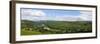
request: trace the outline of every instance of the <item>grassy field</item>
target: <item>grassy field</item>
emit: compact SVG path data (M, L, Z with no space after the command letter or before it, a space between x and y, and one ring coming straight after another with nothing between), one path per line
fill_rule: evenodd
M21 30L21 35L32 35L41 34L41 32L35 31L31 31L25 30Z
M46 34L58 34L71 33L83 33L92 32L92 22L90 21L33 21L25 20L21 20L21 35L33 35Z

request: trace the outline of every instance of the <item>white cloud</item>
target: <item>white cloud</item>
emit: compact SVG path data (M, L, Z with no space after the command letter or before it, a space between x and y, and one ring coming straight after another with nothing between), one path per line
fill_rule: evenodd
M81 15L80 13L80 18L86 21L92 21L92 11L80 11Z
M80 17L76 16L56 16L58 17L54 17L56 18L52 20L54 20L65 21L75 21Z
M28 9L23 9L22 11L22 15L30 15L36 17L46 16L45 15L45 13L44 12L40 10L36 10Z
M22 12L22 19L25 20L35 20L33 21L42 20L46 20L46 15L42 10L38 10L26 9L22 9L21 14Z
M41 17L42 16L46 16L44 12L40 10L33 10L31 13L32 16Z
M21 14L22 16L26 15L30 15L30 14L32 11L32 9L23 9L21 10Z

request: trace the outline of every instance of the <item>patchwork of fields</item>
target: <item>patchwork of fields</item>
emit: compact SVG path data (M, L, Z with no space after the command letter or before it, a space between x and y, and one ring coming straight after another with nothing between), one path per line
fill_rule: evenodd
M85 33L92 32L92 22L90 21L49 21L51 20L47 21L48 20L40 21L33 21L25 20L21 20L21 35L33 35L46 34L63 34L67 33L65 34L70 33Z

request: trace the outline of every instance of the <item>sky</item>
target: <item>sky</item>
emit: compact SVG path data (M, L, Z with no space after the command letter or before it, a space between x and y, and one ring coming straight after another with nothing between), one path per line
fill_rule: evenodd
M53 9L41 9L37 8L39 9L35 8L21 8L21 19L24 20L30 20L34 21L47 20L61 21L92 21L92 11L76 10L67 10Z

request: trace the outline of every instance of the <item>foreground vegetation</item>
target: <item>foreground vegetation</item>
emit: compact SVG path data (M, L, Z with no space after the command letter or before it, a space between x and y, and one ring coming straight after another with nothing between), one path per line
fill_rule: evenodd
M45 34L58 34L71 33L83 33L92 32L92 22L88 21L32 21L26 20L22 20L21 23L21 35L32 35Z

